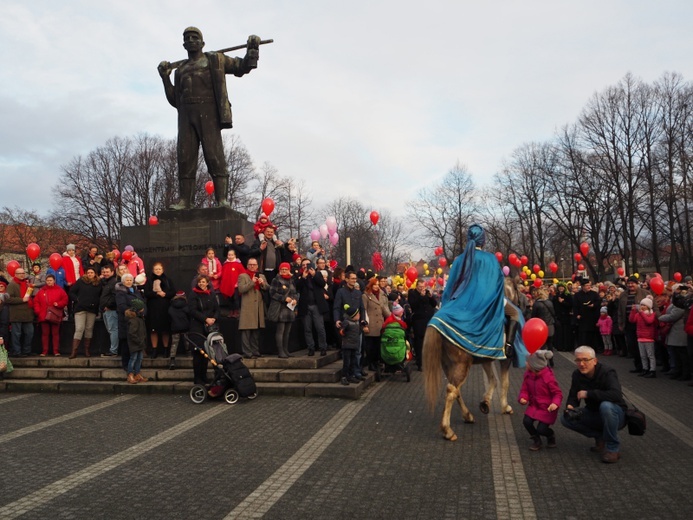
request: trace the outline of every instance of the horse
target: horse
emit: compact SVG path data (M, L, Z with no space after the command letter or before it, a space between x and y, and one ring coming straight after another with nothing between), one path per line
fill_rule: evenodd
M446 388L445 406L440 427L446 440L457 441L457 436L450 426L450 419L453 401L457 400L461 408L464 423L474 423L475 419L462 398L461 387L465 382L472 364L481 364L488 379L488 387L479 406L482 413L489 414L491 402L497 383L492 364L494 360L489 358L476 357L448 341L439 331L432 327L428 327L424 339L423 349L424 359L423 363L425 392L429 407L433 409L440 392L441 380L441 365L448 381ZM502 414L512 414L513 410L507 400L509 384L509 371L512 361L508 358L499 360L501 385L500 396ZM505 314L519 322L519 311L516 306L519 300L516 286L509 277L504 279L505 306Z

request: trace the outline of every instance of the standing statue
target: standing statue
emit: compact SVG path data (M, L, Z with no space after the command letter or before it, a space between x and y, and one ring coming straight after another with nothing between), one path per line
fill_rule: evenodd
M256 68L259 57L259 45L265 42L255 35L248 36L247 44L220 51L203 53L204 41L201 31L195 27L188 27L183 32L184 47L188 53L188 59L177 63L161 62L158 67L168 102L178 110L178 131L177 154L180 200L169 209L187 209L192 206L198 161L199 147L201 143L208 171L213 180L216 203L220 206L227 206L228 177L221 133L222 128L232 128L232 118L231 105L228 98L225 74L231 74L240 77ZM246 57L242 58L230 58L222 52L247 47ZM175 67L175 84L171 83L170 74Z

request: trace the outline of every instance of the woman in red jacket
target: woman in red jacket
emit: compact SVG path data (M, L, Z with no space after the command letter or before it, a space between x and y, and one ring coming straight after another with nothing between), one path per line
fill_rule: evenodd
M68 303L68 295L60 286L56 285L54 275L48 274L46 277L46 285L41 288L32 300L33 307L42 331L42 352L39 356L44 357L48 354L49 346L49 339L52 333L53 352L54 356L60 356L59 349L60 335L59 333L61 321L56 323L47 321L47 316L48 308L51 307L58 311L62 316L64 308Z

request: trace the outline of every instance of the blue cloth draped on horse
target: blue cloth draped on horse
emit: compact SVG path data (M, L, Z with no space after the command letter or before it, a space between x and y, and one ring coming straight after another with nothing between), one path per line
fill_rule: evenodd
M442 334L448 341L476 357L488 358L501 360L506 358L504 346L504 335L506 319L505 310L504 277L495 256L480 249L485 242L485 234L482 228L476 224L469 227L467 245L464 252L455 259L451 268L447 284L443 294L441 307L428 324ZM520 334L516 334L514 343L517 366L524 367L527 351ZM525 322L521 319L519 324L520 328Z

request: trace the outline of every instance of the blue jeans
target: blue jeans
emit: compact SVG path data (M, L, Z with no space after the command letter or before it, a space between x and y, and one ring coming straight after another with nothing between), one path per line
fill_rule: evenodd
M33 323L29 322L24 323L22 322L11 322L12 352L13 355L25 354L27 355L31 353L31 348L33 339L34 331Z
M118 351L119 338L118 335L118 315L116 310L105 310L102 315L103 321L110 338L110 353L117 355Z
M131 373L135 375L139 374L140 372L143 356L143 351L139 351L134 353L131 353L130 358L128 364L128 373Z
M581 418L577 421L570 421L566 419L565 415L561 415L561 423L567 428L575 431L587 437L594 438L598 440L604 440L607 452L618 452L620 445L618 434L618 430L622 429L625 425L625 411L617 404L608 401L604 401L600 403L599 411L593 411L586 408L582 408L583 413Z

